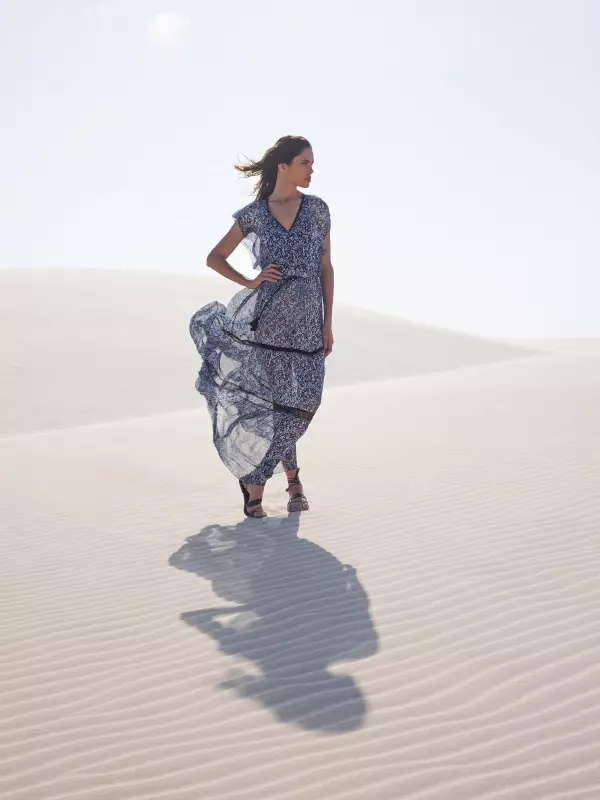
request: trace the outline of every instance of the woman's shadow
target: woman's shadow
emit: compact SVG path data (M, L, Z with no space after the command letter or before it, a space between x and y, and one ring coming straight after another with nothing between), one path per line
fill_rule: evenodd
M232 605L188 611L180 616L185 623L212 637L224 653L253 662L261 672L241 673L219 684L221 688L233 691L270 709L280 721L323 732L342 733L360 728L366 716L366 700L353 676L331 672L330 667L337 662L369 657L378 651L378 639L369 611L369 600L352 566L343 564L330 553L312 542L298 536L300 514L292 514L286 519L247 520L232 526L210 525L192 537L169 559L172 566L194 573L211 581L215 593Z

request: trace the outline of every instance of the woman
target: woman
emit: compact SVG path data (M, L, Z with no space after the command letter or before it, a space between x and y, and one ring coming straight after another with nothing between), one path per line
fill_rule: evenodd
M207 257L207 266L245 288L232 297L227 308L215 301L199 310L190 321L190 333L203 360L195 388L206 398L213 425L213 441L222 460L240 482L246 516L263 517L262 496L266 482L282 464L288 478L288 511L308 511L308 504L299 475L295 443L303 435L320 404L324 377L324 359L333 348L332 313L334 279L330 255L330 219L328 205L318 197L301 193L298 188L309 188L315 161L310 143L304 137L284 136L258 160L235 168L246 176L259 176L255 200L234 214L235 223ZM259 276L250 280L234 269L226 260L242 241L249 247Z

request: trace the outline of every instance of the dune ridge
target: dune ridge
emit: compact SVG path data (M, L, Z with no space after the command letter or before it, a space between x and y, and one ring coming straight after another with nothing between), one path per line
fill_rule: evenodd
M0 270L0 378L4 398L0 408L0 435L54 428L198 408L200 400L193 388L200 361L188 333L189 319L199 307L215 298L225 303L237 288L227 281L194 276L144 272L84 270ZM336 357L328 362L327 387L453 369L458 367L536 355L535 350L407 322L391 317L341 306L336 309Z

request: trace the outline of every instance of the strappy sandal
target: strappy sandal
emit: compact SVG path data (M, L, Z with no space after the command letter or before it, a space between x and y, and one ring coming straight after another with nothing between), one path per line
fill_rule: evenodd
M309 510L309 506L308 501L304 494L300 492L291 493L288 501L287 508L287 512L297 512ZM295 475L292 479L288 479L288 487L287 491L289 492L292 487L301 485L301 482L299 478L299 467L296 471Z
M240 479L239 483L244 499L244 513L246 517L258 518L262 518L267 516L266 512L261 508L257 508L253 511L248 510L254 507L260 506L262 502L262 497L251 501L248 491L242 481Z

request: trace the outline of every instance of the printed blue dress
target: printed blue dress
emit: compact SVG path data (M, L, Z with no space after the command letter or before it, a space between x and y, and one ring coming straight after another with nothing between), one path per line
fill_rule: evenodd
M324 201L314 195L303 195L295 220L288 231L272 214L267 199L254 201L234 214L252 256L255 269L261 270L273 262L281 269L282 279L276 283L264 282L256 289L244 289L235 294L226 307L217 302L210 303L195 313L190 322L190 334L203 361L195 384L197 391L205 397L212 421L213 441L221 459L233 474L246 483L263 485L277 470L297 468L296 442L306 431L321 402L324 378L323 306L320 276L324 241L330 227L329 209Z

